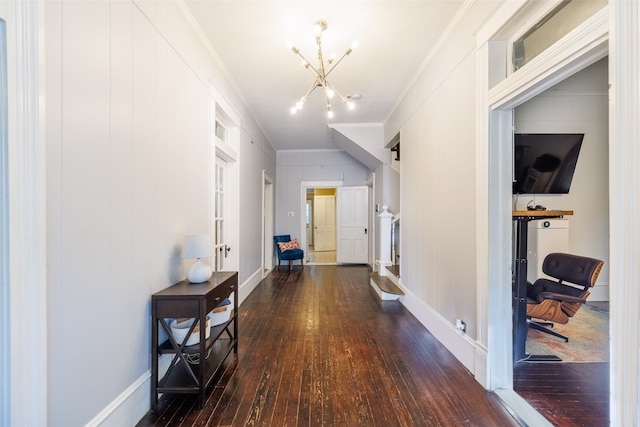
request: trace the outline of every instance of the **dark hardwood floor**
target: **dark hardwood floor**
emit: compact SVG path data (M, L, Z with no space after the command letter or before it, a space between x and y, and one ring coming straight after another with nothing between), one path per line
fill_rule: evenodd
M585 426L594 427L609 426L609 370L610 366L608 362L590 363L541 362L535 363L523 361L516 364L514 370L514 390L555 426L562 427ZM609 302L590 302L588 304L603 310L609 311Z
M367 267L306 266L292 271L272 272L245 300L239 310L239 353L228 365L218 384L210 388L204 408L198 410L196 399L189 395L166 395L161 398L157 410L149 413L139 422L138 426L321 426L515 426L519 425L493 394L485 391L465 368L397 301L381 303L370 287Z
M609 363L577 363L521 362L515 365L514 374L514 390L555 426L562 427L585 426L594 427L609 426Z

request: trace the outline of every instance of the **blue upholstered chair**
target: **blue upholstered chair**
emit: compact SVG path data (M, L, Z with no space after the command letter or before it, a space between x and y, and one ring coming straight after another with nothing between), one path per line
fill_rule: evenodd
M294 249L290 249L283 251L280 250L279 242L287 242L291 241L290 235L277 235L279 236L274 236L274 240L277 252L278 260L278 270L280 269L280 265L282 260L289 261L289 270L293 269L292 268L292 264L293 260L300 260L302 268L304 265L304 251L299 248Z

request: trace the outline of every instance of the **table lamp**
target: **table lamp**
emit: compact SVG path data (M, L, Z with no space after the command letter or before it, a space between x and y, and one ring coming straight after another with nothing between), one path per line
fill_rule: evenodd
M189 235L185 236L182 257L184 259L197 259L197 262L191 266L187 273L187 279L192 283L202 283L208 281L212 275L212 267L202 261L202 258L212 257L214 250L214 246L213 237L208 234L202 234L200 235Z

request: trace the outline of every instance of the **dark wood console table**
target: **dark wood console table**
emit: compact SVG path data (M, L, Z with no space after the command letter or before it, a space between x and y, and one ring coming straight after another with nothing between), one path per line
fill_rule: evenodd
M573 215L573 211L549 210L540 211L530 210L524 211L512 211L512 218L516 223L515 279L513 280L512 289L513 301L512 299L513 321L513 362L515 363L528 357L526 353L526 340L528 331L528 327L526 315L527 299L527 255L528 223L533 220L559 218L570 215ZM545 360L549 360L547 356L544 356Z
M158 400L158 393L197 393L199 397L199 408L204 406L206 389L216 375L231 352L237 353L238 324L237 319L238 297L238 272L216 272L208 282L197 284L192 284L185 280L152 295L152 349L151 408L155 411ZM197 324L206 325L206 316L211 311L233 293L233 310L227 322L213 327L207 339L205 328L199 328L199 343L188 346L184 346ZM179 343L173 336L168 322L175 318L196 318L183 341ZM163 354L172 354L173 358L166 373L159 379L158 358ZM168 339L162 343L158 343L159 327L167 333ZM194 361L191 356L197 356L200 361Z

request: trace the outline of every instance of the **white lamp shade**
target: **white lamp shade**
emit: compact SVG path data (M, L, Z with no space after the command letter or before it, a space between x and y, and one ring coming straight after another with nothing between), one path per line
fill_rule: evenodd
M189 235L185 236L182 258L187 259L204 258L212 256L214 252L214 245L213 236L208 234L201 234L199 235Z

